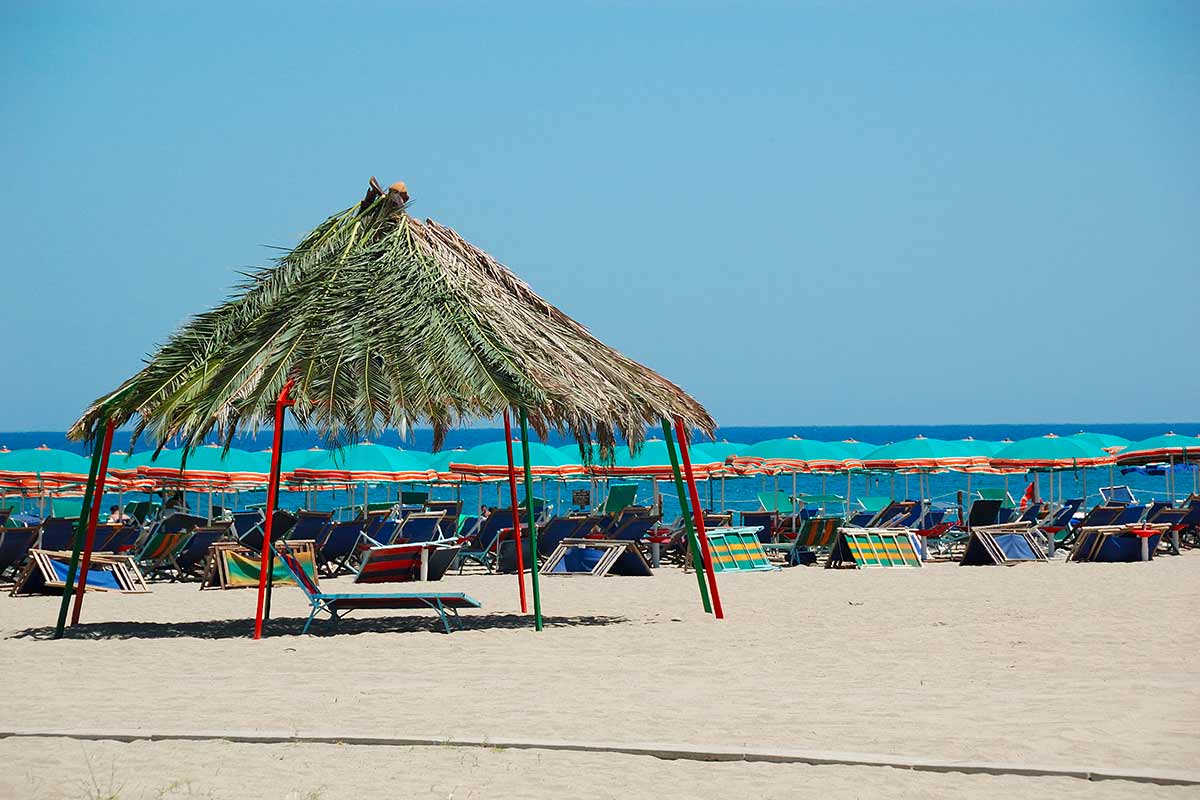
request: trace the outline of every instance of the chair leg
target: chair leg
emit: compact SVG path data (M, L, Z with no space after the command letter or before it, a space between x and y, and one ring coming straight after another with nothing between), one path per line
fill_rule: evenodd
M451 630L447 615L446 610L440 600L436 600L436 609L440 616L444 629L447 634L451 634Z

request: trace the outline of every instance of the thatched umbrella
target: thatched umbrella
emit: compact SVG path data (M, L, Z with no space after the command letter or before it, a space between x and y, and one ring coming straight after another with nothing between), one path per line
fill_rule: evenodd
M635 449L643 440L647 426L667 419L712 435L716 424L704 408L675 384L600 342L588 330L540 297L503 265L438 222L417 220L407 213L409 194L401 182L384 191L373 177L364 200L328 218L268 268L250 274L236 295L218 307L192 319L159 349L140 372L95 401L69 431L75 439L98 439L106 426L134 422L134 440L148 433L158 447L175 436L189 449L215 433L228 446L236 433L275 423L277 439L284 406L289 404L301 429L317 431L333 445L369 438L386 429L427 422L434 429L434 450L439 448L448 429L470 419L492 418L511 408L542 437L552 428L583 442L598 441L602 456L610 457L619 434Z

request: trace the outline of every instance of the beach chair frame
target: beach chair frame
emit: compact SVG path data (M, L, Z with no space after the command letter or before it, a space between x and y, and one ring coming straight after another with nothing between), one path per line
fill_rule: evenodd
M906 529L858 528L844 526L838 529L837 537L826 561L825 568L841 568L852 567L858 569L885 568L920 568L923 564Z
M116 592L128 594L148 593L149 589L144 578L132 556L93 553L89 561L89 579L84 591ZM20 573L10 593L13 597L28 594L58 593L66 586L65 577L60 577L53 564L58 562L65 570L72 555L72 551L54 551L30 549L30 559ZM90 579L92 575L111 574L118 589L93 584ZM29 589L31 582L35 583L36 589ZM40 578L40 582L34 582L34 578Z
M646 576L653 576L653 571L649 562L634 542L630 540L568 538L562 540L542 565L540 569L541 574L551 576L570 576L589 575L593 577L607 577L612 569L622 557L629 556L644 565ZM575 572L555 571L566 556L572 549L582 549L605 550L590 572Z

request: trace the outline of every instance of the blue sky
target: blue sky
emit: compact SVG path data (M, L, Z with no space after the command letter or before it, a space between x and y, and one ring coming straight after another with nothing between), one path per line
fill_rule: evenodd
M1160 3L821 3L744 6L717 3L477 4L205 4L185 11L158 4L4 4L0 9L0 225L5 303L0 328L7 352L0 429L62 429L94 397L137 369L142 357L188 316L223 299L241 267L266 263L269 245L289 245L328 214L361 199L369 176L408 182L417 213L453 225L614 346L692 390L723 425L1149 421L1198 418L1200 319L1200 4Z

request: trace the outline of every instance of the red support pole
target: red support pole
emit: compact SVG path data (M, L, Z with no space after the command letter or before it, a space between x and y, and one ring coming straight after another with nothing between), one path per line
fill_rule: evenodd
M507 408L504 413L504 420L509 482L516 551L517 567L521 613L527 613L527 602L523 568L523 558L521 540L522 533L517 495L517 482L513 449L510 413Z
M280 478L284 413L287 406L291 405L290 393L295 381L290 379L284 386L278 397L275 410L273 443L271 465L263 530L264 530L260 570L254 640L261 639L268 575L272 562L272 522L278 498Z
M675 417L676 436L690 496L697 536L701 549L705 571L707 575L714 614L717 619L723 619L723 612L704 525L703 512L701 507L690 456L689 436L681 417Z
M81 556L80 569L75 591L75 599L70 622L71 626L78 624L81 610L94 542L99 513L104 492L106 474L114 430L114 421L110 418L106 424L99 468L89 513L87 530L84 548Z

